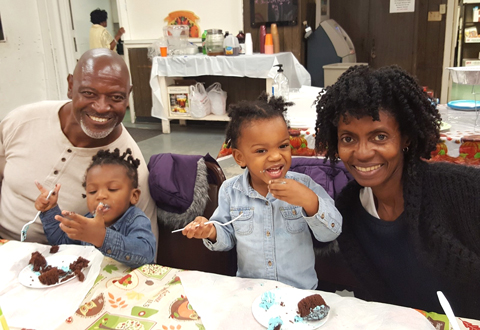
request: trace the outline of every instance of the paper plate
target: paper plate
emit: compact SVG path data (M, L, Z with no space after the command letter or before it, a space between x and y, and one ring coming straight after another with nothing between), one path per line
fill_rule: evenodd
M454 100L456 101L451 101L447 103L448 107L454 110L469 111L475 111L475 101L473 100ZM480 101L476 101L477 109L478 110L480 110Z
M61 281L61 277L58 283L51 285L45 285L40 282L38 278L40 274L39 272L33 272L33 265L27 265L20 273L18 277L20 283L25 286L31 288L48 288L64 284L76 278L76 276L70 278L62 282ZM64 270L69 269L70 264L78 259L78 256L70 255L54 255L46 258L47 264Z
M296 330L305 329L316 329L325 324L328 320L329 316L332 312L332 309L330 305L330 311L324 319L317 321L309 321L295 322L294 319L297 314L298 316L297 309L298 311L297 305L300 300L315 293L310 292L293 288L279 288L273 290L267 291L273 294L275 298L272 306L266 310L262 307L260 305L263 294L257 297L252 304L252 312L256 320L264 327L268 328L269 320L276 317L280 317L283 323L281 327L282 330L294 329Z

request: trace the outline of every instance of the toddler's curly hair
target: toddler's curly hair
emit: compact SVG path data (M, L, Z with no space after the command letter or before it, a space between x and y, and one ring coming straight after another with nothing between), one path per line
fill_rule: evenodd
M128 178L131 180L133 188L138 188L138 168L140 164L140 160L133 157L131 149L127 148L125 153L121 154L119 149L116 147L112 153L109 149L105 150L99 150L96 155L92 156L92 162L87 169L86 173L95 166L98 166L110 164L123 166L126 169ZM86 182L84 179L83 187L86 187Z
M268 94L263 91L256 101L249 101L243 100L236 104L230 104L228 111L228 115L231 119L226 128L226 138L225 142L228 147L237 148L239 139L241 135L241 131L244 126L256 120L261 120L279 117L283 118L285 121L284 113L287 109L287 107L293 105L293 102L286 102L281 96L277 97L273 96L269 98Z

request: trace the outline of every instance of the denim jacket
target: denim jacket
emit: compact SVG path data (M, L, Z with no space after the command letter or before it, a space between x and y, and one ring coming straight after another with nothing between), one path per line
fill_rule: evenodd
M240 219L226 226L215 225L217 232L216 242L214 243L207 239L203 240L206 247L213 251L221 251L230 250L236 245L238 264L237 276L249 278L261 278L275 280L303 289L313 289L317 287L318 281L315 269L315 259L310 229L317 240L325 242L334 240L341 233L342 217L335 207L333 199L329 196L323 188L306 175L293 172L287 172L286 178L295 180L305 185L317 194L319 202L319 210L314 216L308 217L302 207L295 206L274 198L269 192L265 198L254 190L249 183L249 173L247 168L243 174L227 180L222 185L219 192L219 206L210 219L224 223L243 213Z
M117 220L114 224L106 228L106 234L103 245L99 249L105 256L110 257L132 268L136 268L146 264L155 263L156 239L151 229L151 222L142 210L134 206L130 206L121 218ZM59 221L55 220L55 215L61 215L61 211L58 205L46 212L42 212L40 216L46 236L50 244L54 245L65 244L74 244L92 246L92 244L77 240L70 239L64 231L59 228ZM84 216L88 218L93 218L92 214L88 213Z

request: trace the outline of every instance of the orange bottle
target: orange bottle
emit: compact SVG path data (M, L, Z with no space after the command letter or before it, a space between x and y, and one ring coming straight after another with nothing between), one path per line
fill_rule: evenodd
M272 34L268 33L270 34L266 34L265 39L265 54L273 54L273 45Z

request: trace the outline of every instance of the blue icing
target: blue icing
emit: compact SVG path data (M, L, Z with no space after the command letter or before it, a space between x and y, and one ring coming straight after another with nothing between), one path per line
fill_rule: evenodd
M273 330L279 325L283 325L283 322L279 316L271 318L268 322L268 329L266 330Z
M262 308L266 310L267 310L274 305L275 301L275 294L270 291L263 293L261 297L261 301L259 305Z
M304 319L298 315L295 315L294 320L295 323L303 323L304 321Z
M317 306L311 309L310 310L310 314L305 317L304 319L310 321L316 321L321 320L326 317L330 309L330 307L326 305L320 305L322 306Z

